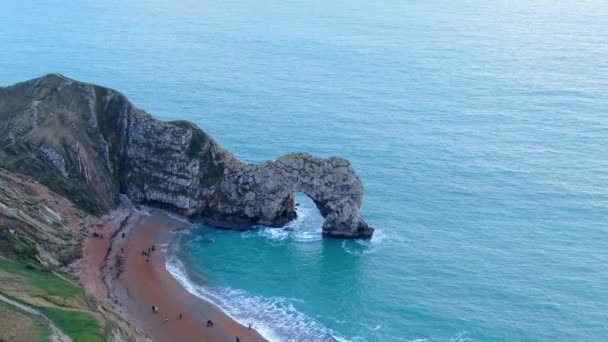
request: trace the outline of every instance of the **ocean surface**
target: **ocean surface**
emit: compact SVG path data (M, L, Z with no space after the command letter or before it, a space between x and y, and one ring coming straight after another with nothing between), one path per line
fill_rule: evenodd
M363 217L378 230L371 242L321 239L322 218L306 194L298 194L300 217L287 228L233 232L194 227L177 239L168 268L193 292L215 303L236 320L252 324L272 341L608 341L608 1L466 0L446 1L276 0L18 1L0 0L0 84L6 85L52 72L116 88L159 119L191 119L244 161L261 162L295 150L323 156L339 155L350 159L367 189Z

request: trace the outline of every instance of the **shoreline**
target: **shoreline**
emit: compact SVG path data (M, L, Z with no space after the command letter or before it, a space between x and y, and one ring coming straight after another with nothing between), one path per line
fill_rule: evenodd
M173 232L185 229L189 224L159 209L152 209L147 213L129 209L118 209L103 225L98 225L98 229L106 236L100 240L89 238L85 241L84 265L81 269L81 278L90 292L113 307L114 311L135 325L154 341L219 341L234 342L238 336L241 341L267 341L254 329L250 329L236 321L213 304L189 292L171 273L166 267L168 248L175 237ZM148 256L142 255L142 251L147 251L153 244L156 249ZM90 269L91 264L97 264L98 273ZM207 320L213 320L213 327L206 327ZM152 305L159 307L158 313L153 313Z

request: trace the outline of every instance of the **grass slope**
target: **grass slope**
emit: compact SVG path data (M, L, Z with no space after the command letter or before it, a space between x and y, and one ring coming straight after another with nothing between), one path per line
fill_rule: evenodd
M48 317L67 335L72 338L73 342L88 342L105 341L104 332L98 320L94 316L87 312L67 310L54 308L38 308Z
M46 299L55 303L68 302L74 299L78 300L83 299L85 294L82 288L55 275L50 271L43 270L33 266L14 262L0 257L0 278L2 274L10 275L17 281L21 280L25 288L21 288L41 295Z
M94 314L89 309L90 303L83 289L69 280L68 275L64 276L47 270L43 270L31 265L27 265L11 261L0 257L0 293L15 300L40 310L49 318L66 334L72 338L74 342L94 342L106 340L105 324Z
M50 328L38 319L31 317L20 312L7 305L0 303L0 341L13 342L25 342L48 341L51 334Z

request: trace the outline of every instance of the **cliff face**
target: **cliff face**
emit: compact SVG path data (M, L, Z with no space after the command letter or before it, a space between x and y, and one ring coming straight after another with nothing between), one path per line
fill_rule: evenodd
M186 121L161 122L131 104L125 96L111 89L72 80L59 75L48 75L43 77L0 89L0 167L32 176L53 190L69 198L78 206L92 213L103 213L117 205L119 193L124 193L134 201L161 206L224 228L244 228L256 225L280 226L295 218L293 192L304 192L314 201L325 219L323 233L328 236L349 238L370 237L374 232L359 215L364 193L362 183L347 160L335 157L323 159L304 154L289 154L274 161L256 165L242 163L196 126Z
M50 266L62 266L80 256L82 233L77 229L82 229L94 219L79 211L66 199L56 194L28 177L10 173L0 169L0 254L15 260L39 263Z

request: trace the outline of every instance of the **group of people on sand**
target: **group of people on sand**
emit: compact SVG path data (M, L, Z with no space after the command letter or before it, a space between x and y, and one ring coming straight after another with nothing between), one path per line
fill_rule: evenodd
M146 256L146 262L149 262L149 257L153 251L154 252L156 250L156 246L154 244L146 250L142 250L141 254L145 256Z
M159 313L159 307L155 305L152 305L152 311L155 315ZM206 327L209 328L214 326L214 322L211 320L207 320L206 323ZM179 313L178 317L178 321L183 319L183 313ZM164 318L164 323L167 324L169 319L167 315ZM250 322L248 325L248 329L250 330L252 329L252 325ZM236 342L240 342L240 339L237 335L235 339Z
M92 234L92 238L97 239L103 239L104 237L102 233L99 233L95 231ZM125 232L121 232L123 233L121 235L123 239L127 236L126 235ZM97 225L100 227L101 227L101 225Z
M95 232L93 232L92 237L95 239L103 239L103 234Z
M92 237L95 239L103 239L103 234L101 233L93 232ZM127 236L125 234L124 231L121 235L123 239Z

